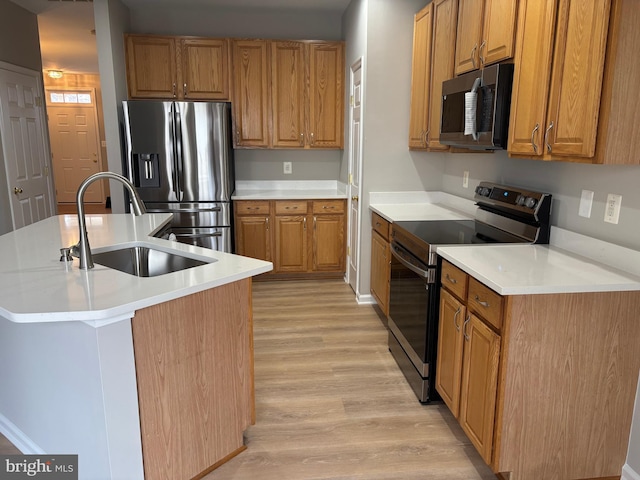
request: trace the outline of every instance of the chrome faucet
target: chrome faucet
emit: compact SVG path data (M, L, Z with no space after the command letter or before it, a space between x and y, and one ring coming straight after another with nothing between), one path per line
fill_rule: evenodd
M86 223L83 199L85 192L91 183L97 180L105 178L119 181L126 187L131 197L133 212L137 217L147 212L145 206L134 186L126 177L112 172L107 171L105 172L99 172L88 177L81 183L77 192L76 199L80 238L77 244L72 247L72 251L80 259L80 269L86 270L94 267L93 261L86 228Z

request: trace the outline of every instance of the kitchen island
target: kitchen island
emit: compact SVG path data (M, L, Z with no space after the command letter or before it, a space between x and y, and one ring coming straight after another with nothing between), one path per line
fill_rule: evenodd
M94 253L126 244L143 244L204 261L205 265L145 279L95 264L91 271L78 270L78 263L59 262L59 250L78 241L78 217L69 215L50 218L0 237L0 431L24 453L79 454L79 479L190 478L212 468L243 450L242 433L253 420L253 365L251 311L251 276L270 271L271 263L150 237L170 220L170 214L146 214L139 217L124 215L87 215L88 236Z

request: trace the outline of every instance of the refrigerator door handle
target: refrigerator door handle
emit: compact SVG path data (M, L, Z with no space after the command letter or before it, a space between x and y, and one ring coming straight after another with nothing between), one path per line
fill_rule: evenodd
M175 168L175 178L176 194L178 201L181 201L183 197L183 187L181 182L183 174L183 153L182 130L182 121L180 109L176 103L174 103L174 117L175 125L174 129L175 147L175 159L176 163Z

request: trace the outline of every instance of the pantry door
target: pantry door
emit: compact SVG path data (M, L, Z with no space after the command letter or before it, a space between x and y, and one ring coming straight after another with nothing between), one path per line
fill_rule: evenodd
M53 185L50 173L50 157L46 135L44 107L40 73L9 64L0 62L0 139L10 200L13 228L17 229L44 219L54 214Z
M351 66L350 97L350 135L349 158L349 183L348 187L349 205L348 268L348 282L358 298L360 293L358 289L359 281L359 265L360 259L359 250L360 240L361 194L360 181L362 165L362 58Z
M91 175L101 171L101 165L97 119L97 112L95 106L95 91L91 89L62 90L56 89L47 90L47 104L49 131L52 151L57 203L73 203L76 199L76 193L82 181ZM104 182L93 182L86 191L84 197L86 203L105 203Z

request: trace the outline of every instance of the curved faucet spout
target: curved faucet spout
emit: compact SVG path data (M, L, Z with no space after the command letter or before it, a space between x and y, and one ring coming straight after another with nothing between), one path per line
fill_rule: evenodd
M101 179L111 179L116 180L123 184L130 194L133 211L136 216L143 215L146 211L145 205L139 196L133 184L125 177L119 174L106 171L108 172L99 172L88 177L81 183L77 191L76 200L78 217L79 231L80 238L78 244L74 246L80 261L80 269L90 269L94 267L93 261L86 228L86 223L83 199L85 191L95 181Z

